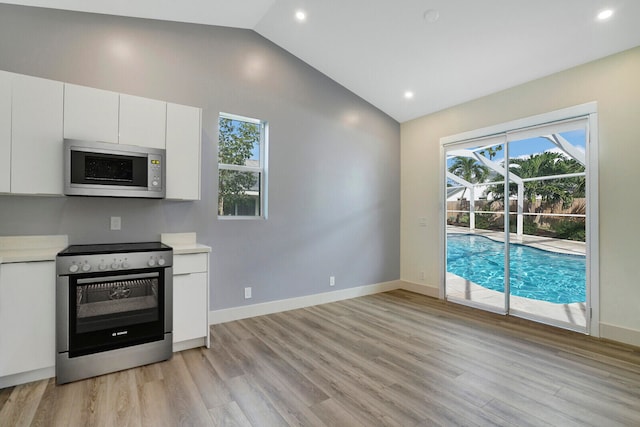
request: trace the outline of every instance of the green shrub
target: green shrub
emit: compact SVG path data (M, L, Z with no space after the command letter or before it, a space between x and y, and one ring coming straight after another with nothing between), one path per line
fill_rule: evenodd
M565 220L557 223L553 225L553 229L556 234L556 238L586 242L586 237L585 226L584 222L578 221L569 220Z
M538 224L532 218L528 217L524 217L523 224L523 233L527 235L536 235L538 228ZM510 233L517 233L517 219L513 218L510 222Z
M475 217L475 227L479 229L490 229L491 223L489 214L476 214Z

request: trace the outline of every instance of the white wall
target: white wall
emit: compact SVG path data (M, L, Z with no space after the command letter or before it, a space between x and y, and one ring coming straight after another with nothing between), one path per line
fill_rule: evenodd
M593 101L598 103L599 122L600 252L600 330L601 337L640 346L640 271L639 262L640 226L638 222L640 198L629 191L640 175L640 46L615 55L404 123L401 127L401 279L435 288L439 287L439 208L439 196L440 138L446 136ZM428 218L428 227L419 227L419 217ZM421 281L421 272L425 272L425 279Z

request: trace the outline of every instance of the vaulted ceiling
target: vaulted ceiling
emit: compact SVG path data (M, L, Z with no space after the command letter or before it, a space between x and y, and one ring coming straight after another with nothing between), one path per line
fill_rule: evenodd
M621 51L640 45L640 0L544 0L528 1L506 0L233 0L23 0L1 2L8 3L125 16L251 29L298 57L399 121L402 122ZM606 20L597 20L597 14L609 8L614 14ZM296 18L296 12L304 12L304 19Z

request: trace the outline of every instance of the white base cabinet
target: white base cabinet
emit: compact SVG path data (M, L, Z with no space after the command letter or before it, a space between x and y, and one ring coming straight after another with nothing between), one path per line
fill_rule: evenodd
M0 264L0 377L48 368L55 366L55 280L56 274L54 261L43 261L41 262L31 262Z
M203 346L209 347L209 326L208 322L209 302L208 270L209 260L209 253L197 253L195 254L181 254L173 256L173 344L174 351L179 351L189 348Z

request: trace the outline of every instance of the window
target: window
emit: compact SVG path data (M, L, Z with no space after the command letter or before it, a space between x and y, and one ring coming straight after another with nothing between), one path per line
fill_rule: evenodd
M266 218L266 191L267 123L260 120L223 113L219 116L218 178L218 217L253 218Z

